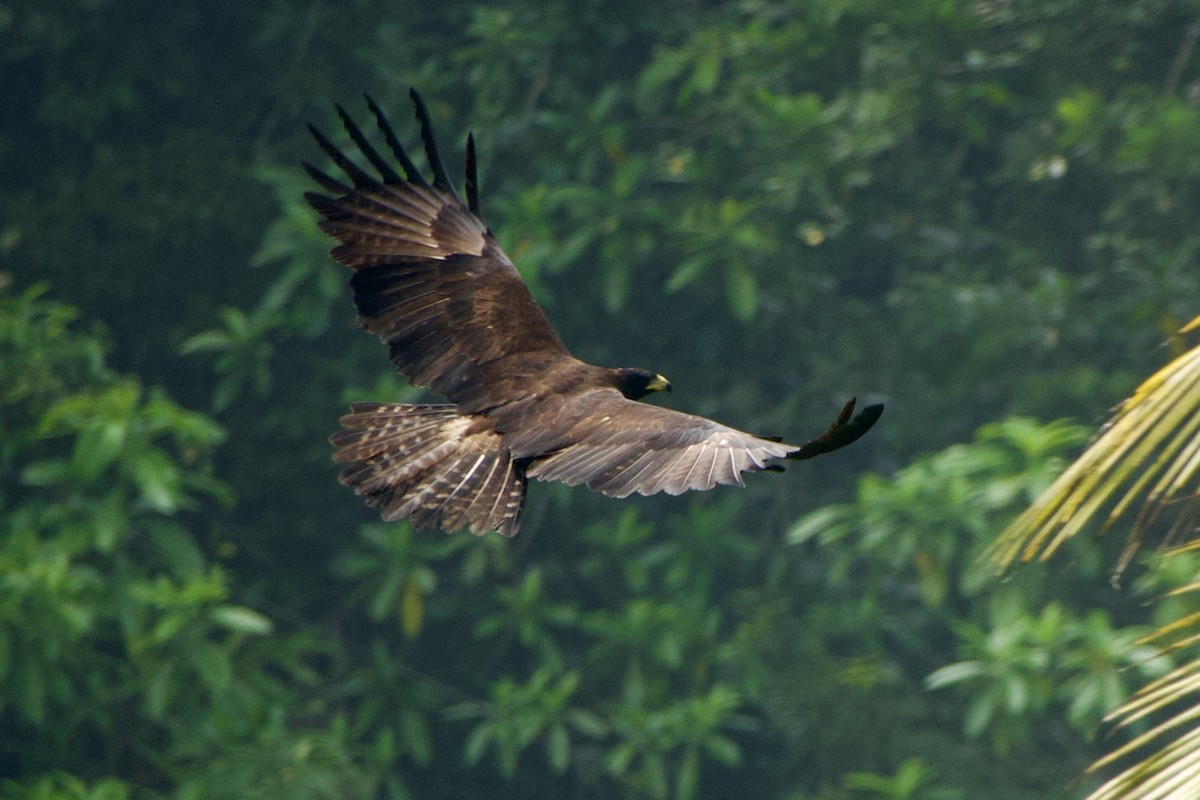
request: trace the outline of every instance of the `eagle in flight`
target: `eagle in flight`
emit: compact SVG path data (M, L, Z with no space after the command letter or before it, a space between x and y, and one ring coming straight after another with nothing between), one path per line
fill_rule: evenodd
M403 175L376 150L342 107L336 106L349 137L376 173L365 171L310 124L311 135L346 177L339 180L305 162L304 168L326 193L308 192L304 197L322 217L320 228L340 242L330 255L353 270L351 282L360 325L388 345L393 365L412 382L450 400L448 404L353 404L332 441L335 461L346 464L339 477L388 521L408 518L414 526L514 535L519 528L528 478L583 485L612 497L707 490L718 484L742 484L741 472L780 468L773 460L807 458L845 446L862 436L880 417L882 405L869 406L854 418L852 398L825 433L801 446L745 433L698 416L639 402L646 394L671 389L665 377L644 369L597 367L578 360L569 352L481 217L473 137L466 138L465 204L455 190L438 155L428 112L416 91L410 92L433 181L426 181L405 151L378 105L368 96L366 101Z

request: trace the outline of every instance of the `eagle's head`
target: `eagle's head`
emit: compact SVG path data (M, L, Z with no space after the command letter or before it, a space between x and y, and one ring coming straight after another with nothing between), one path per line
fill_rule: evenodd
M665 377L647 370L632 368L622 368L614 371L616 376L617 387L627 399L637 400L651 393L661 391L671 392L671 384Z

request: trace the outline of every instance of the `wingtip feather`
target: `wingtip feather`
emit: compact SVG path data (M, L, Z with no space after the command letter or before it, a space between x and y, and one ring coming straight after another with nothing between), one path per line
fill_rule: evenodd
M440 157L436 143L431 119L427 107L420 96L414 88L410 88L410 96L420 127L420 133L430 167L434 174L433 186L448 193L461 203Z
M851 398L843 407L830 427L820 436L806 443L785 457L795 460L811 458L846 446L856 441L868 432L876 423L883 414L884 404L874 404L864 409L851 419L856 403L856 398Z

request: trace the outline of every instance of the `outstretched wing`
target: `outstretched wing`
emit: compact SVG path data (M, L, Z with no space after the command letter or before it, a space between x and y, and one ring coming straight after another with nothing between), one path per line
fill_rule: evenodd
M853 409L852 400L828 432L802 447L758 437L697 416L625 399L616 390L597 390L569 399L551 416L544 417L538 441L557 440L561 445L546 457L534 459L526 474L541 480L556 480L572 485L582 484L612 497L624 497L636 492L645 496L661 492L677 494L690 490L708 490L719 484L742 484L741 472L779 468L770 463L777 459L810 457L819 446L823 453L852 442L873 425L882 409L874 405L851 421L848 416ZM524 431L506 443L518 458L522 439L530 438L530 432Z
M309 191L304 197L323 217L319 227L342 243L331 251L332 258L354 270L351 282L361 325L389 345L393 365L416 385L427 386L456 402L488 396L488 383L504 376L508 392L522 364L551 362L571 356L514 267L480 219L473 139L468 138L466 204L453 189L438 155L427 110L414 90L412 97L434 181L427 182L409 158L379 107L367 96L367 102L403 175L378 153L342 107L337 110L353 143L377 172L376 176L360 168L314 127L309 128L318 143L350 181L347 185L307 163L303 167L329 195Z

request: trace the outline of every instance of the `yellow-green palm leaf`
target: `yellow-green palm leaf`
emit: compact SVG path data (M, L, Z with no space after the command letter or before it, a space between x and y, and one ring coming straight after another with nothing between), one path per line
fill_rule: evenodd
M1200 346L1181 354L1143 383L1125 402L1085 452L997 539L991 554L1001 570L1016 560L1046 559L1091 522L1102 518L1102 532L1122 518L1131 518L1130 533L1116 568L1118 573L1126 566L1154 524L1168 511L1173 518L1165 540L1171 542L1186 536L1191 539L1165 553L1168 558L1188 550L1200 549L1200 539L1195 536L1200 510ZM1196 800L1200 792L1200 659L1192 659L1145 687L1108 717L1120 727L1149 724L1150 728L1092 766L1089 771L1099 771L1156 747L1098 788L1087 800ZM1200 613L1187 614L1145 638L1166 653L1200 644ZM1199 316L1179 332L1184 333L1200 327ZM1176 590L1175 594L1197 591L1200 582Z
M1200 520L1200 406L1200 346L1181 355L1149 378L1118 409L1116 414L1086 451L998 538L991 553L1001 570L1017 559L1047 558L1094 519L1102 517L1104 530L1137 508L1128 541L1116 569L1123 569L1145 535L1166 509L1175 515L1167 540L1193 529ZM1200 327L1200 316L1182 330Z
M1194 800L1200 796L1200 728L1196 724L1200 717L1200 705L1196 701L1200 686L1200 659L1192 659L1146 686L1111 714L1108 719L1126 727L1151 720L1166 711L1167 716L1122 747L1093 764L1089 771L1097 772L1152 746L1159 748L1129 766L1090 795L1088 800ZM1193 645L1200 639L1200 613L1191 613L1145 637L1167 653ZM1174 593L1194 592L1198 587L1194 583ZM1194 543L1184 549L1195 549Z

